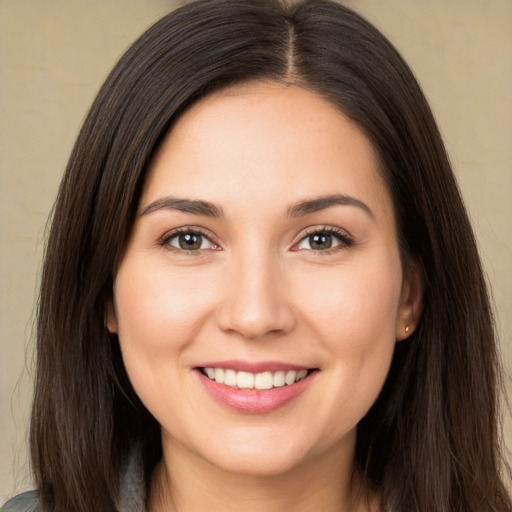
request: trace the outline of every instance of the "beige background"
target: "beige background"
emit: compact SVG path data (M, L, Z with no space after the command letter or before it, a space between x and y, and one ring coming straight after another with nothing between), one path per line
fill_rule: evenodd
M30 484L26 451L26 428L31 390L34 311L44 238L45 223L73 142L86 111L106 74L129 43L155 20L170 10L177 2L156 0L0 0L0 408L0 503L13 492ZM496 302L503 357L508 368L507 387L512 395L512 205L512 1L505 0L352 0L351 4L377 25L396 45L415 71L431 103L441 128L472 219ZM512 439L509 421L508 437Z

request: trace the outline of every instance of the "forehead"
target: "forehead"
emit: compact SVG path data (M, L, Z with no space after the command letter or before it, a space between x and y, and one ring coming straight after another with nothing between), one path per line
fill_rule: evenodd
M197 102L181 116L165 139L150 167L141 206L165 194L204 199L217 203L221 203L236 196L244 205L255 204L260 196L274 204L288 202L313 195L328 195L334 192L349 194L388 208L391 201L379 169L378 159L371 143L361 130L334 105L319 95L296 86L276 83L251 83L219 91Z

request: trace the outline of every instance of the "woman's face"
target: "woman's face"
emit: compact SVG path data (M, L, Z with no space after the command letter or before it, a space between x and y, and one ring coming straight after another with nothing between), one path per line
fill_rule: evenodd
M395 342L403 337L412 314L415 289L402 274L392 200L379 173L376 155L364 134L329 102L296 86L261 84L227 89L203 99L183 115L166 138L150 168L133 231L115 279L114 307L108 307L108 327L119 334L124 363L136 393L162 426L164 454L175 450L228 471L256 474L277 474L330 454L351 459L354 451L356 426L378 396L389 369Z

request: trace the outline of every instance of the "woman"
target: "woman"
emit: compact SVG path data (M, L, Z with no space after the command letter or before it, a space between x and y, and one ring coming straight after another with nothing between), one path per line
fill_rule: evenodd
M78 138L56 203L42 280L38 330L38 364L30 446L38 492L15 497L3 510L219 510L510 511L512 506L505 485L497 424L499 371L489 303L473 235L433 117L408 67L381 34L350 10L325 0L287 4L265 0L192 2L158 22L129 49L100 90Z

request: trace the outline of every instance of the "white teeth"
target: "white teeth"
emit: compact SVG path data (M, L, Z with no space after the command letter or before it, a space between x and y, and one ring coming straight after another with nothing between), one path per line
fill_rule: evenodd
M302 379L306 377L307 373L307 370L303 369L303 370L298 371L296 377L296 381L302 380Z
M308 374L308 370L304 369L297 371L291 370L286 372L282 371L271 372L267 371L256 374L242 371L238 372L232 369L212 368L209 367L202 370L210 379L222 384L232 387L237 387L240 389L246 389L267 390L276 387L281 387L285 385L291 385L305 378Z
M230 369L226 369L224 375L224 384L230 386L237 386L237 374L234 370Z
M259 373L256 375L255 380L254 387L259 390L270 389L273 387L273 376L271 372L262 372L264 373Z
M238 372L237 377L237 386L242 389L253 389L254 387L254 376L252 373L244 372Z
M285 372L283 371L278 371L274 373L273 382L273 386L276 387L281 387L285 385Z
M286 374L285 379L285 383L288 385L290 385L294 383L295 381L297 372L295 371L288 371Z
M223 384L224 382L224 370L219 368L216 368L214 371L214 378L216 382Z

